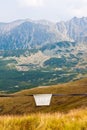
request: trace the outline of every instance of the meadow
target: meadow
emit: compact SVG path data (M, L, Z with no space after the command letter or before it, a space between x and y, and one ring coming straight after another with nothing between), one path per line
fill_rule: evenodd
M57 113L49 114L51 113L45 114L40 114L42 113L28 115L18 116L0 116L0 130L87 130L87 108L84 109L72 110L66 114L62 113Z

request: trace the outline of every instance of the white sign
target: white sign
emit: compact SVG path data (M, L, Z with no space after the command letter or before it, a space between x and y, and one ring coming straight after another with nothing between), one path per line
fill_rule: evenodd
M33 95L35 100L36 106L49 106L51 101L52 94L35 94Z

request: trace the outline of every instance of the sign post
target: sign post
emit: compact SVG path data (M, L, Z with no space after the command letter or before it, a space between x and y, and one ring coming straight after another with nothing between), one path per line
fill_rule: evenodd
M53 94L35 94L33 95L34 97L34 101L35 99L36 106L49 106L51 101L52 95Z

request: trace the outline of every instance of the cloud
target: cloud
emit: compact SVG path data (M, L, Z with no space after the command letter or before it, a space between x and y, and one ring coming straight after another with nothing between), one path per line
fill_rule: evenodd
M19 5L22 7L39 7L44 5L44 0L18 0Z
M87 17L87 0L12 0L14 1L10 0L0 0L1 1L0 4L0 11L1 21L4 21L4 18L6 21L6 18L12 19L29 18L37 20L38 19L45 19L53 21L68 20L75 16L78 17L83 17L83 16ZM9 15L6 15L7 14Z
M55 14L57 14L57 17L59 16L59 19L63 19L63 20L67 19L66 20L70 19L75 16L78 17L83 17L83 16L87 17L87 0L64 0L58 1L60 0L54 0L55 2L51 4L51 6L56 8L54 10L55 12L54 16L56 17ZM58 19L58 18L55 18L57 19Z
M82 17L83 16L87 16L87 12L86 14L87 10L87 0L73 0L71 3L67 2L69 3L68 8L68 14L70 14L72 16Z

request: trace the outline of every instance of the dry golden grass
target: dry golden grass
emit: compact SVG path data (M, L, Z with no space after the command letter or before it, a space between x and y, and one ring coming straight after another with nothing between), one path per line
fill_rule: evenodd
M48 113L49 114L44 114L38 113L40 114L35 114L20 116L1 116L0 119L0 130L87 130L87 108L85 109L81 109L70 111L70 112L66 114L62 113L56 113L52 114Z

